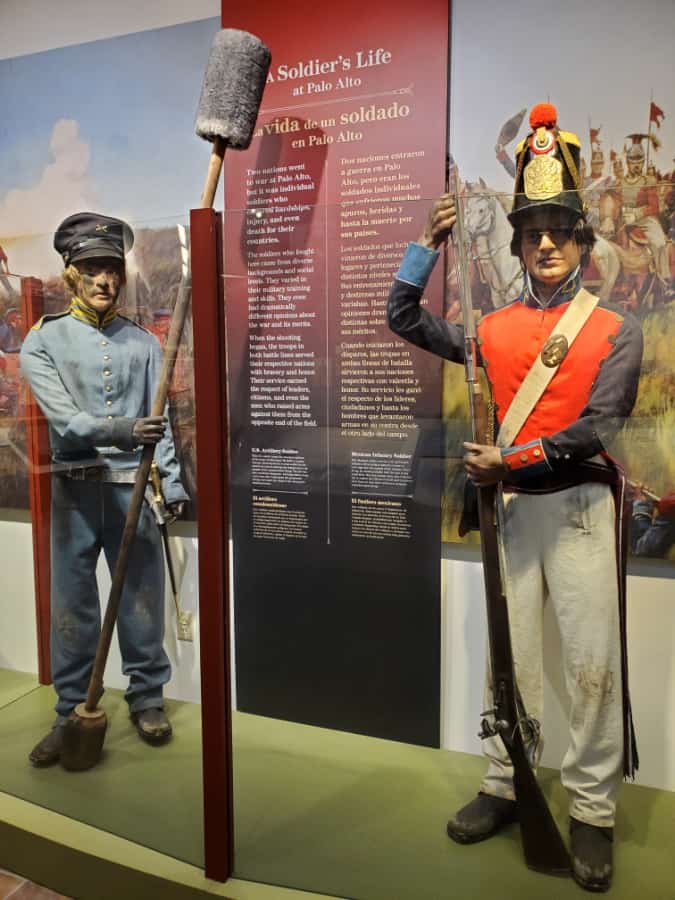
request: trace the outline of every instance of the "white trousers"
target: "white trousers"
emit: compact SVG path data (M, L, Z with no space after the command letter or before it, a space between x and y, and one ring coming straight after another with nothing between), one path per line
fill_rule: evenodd
M504 494L503 535L505 582L516 676L527 713L541 722L543 713L543 611L545 602L551 602L561 635L561 653L566 689L570 700L569 746L562 762L561 779L570 796L570 816L594 826L613 827L617 794L623 771L623 732L620 633L615 538L615 510L609 486L592 483L545 495ZM489 764L480 791L515 800L510 761L500 737L482 742ZM486 689L486 709L494 705L489 684Z

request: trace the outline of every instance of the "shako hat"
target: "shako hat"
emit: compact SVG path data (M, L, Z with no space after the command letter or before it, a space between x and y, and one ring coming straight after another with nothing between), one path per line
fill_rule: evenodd
M532 108L529 121L531 132L516 148L516 173L513 208L508 217L514 226L521 215L543 207L552 207L569 211L575 218L584 216L584 206L580 190L580 159L581 147L579 138L575 133L561 131L557 124L557 110L551 103L541 103Z
M126 253L133 247L134 237L131 227L122 220L89 212L80 212L66 218L58 227L54 236L54 247L62 257L66 266L84 259L100 257L109 257L124 260Z

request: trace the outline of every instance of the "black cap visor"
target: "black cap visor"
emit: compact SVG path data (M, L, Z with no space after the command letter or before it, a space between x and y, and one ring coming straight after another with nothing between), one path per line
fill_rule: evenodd
M566 220L571 227L580 218L585 219L584 213L580 197L576 192L568 191L546 200L540 200L525 198L522 194L516 201L516 208L511 211L507 217L512 226L522 223L523 219L536 213L549 211L557 216L562 220Z
M124 262L125 256L118 243L99 238L94 238L83 242L82 241L81 245L71 250L69 255L68 264L74 263L81 260L96 258L111 258L118 259Z

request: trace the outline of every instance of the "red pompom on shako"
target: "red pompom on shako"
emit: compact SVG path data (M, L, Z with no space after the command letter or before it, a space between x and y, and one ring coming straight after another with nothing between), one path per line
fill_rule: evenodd
M553 104L547 103L539 103L531 109L529 120L530 126L533 131L540 127L549 128L555 127L557 123L557 109Z

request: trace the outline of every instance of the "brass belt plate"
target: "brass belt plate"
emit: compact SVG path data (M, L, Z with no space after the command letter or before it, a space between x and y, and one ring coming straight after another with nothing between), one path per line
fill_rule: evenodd
M553 334L546 342L541 352L541 359L543 364L549 368L554 368L560 365L568 352L569 346L566 336L562 334Z

